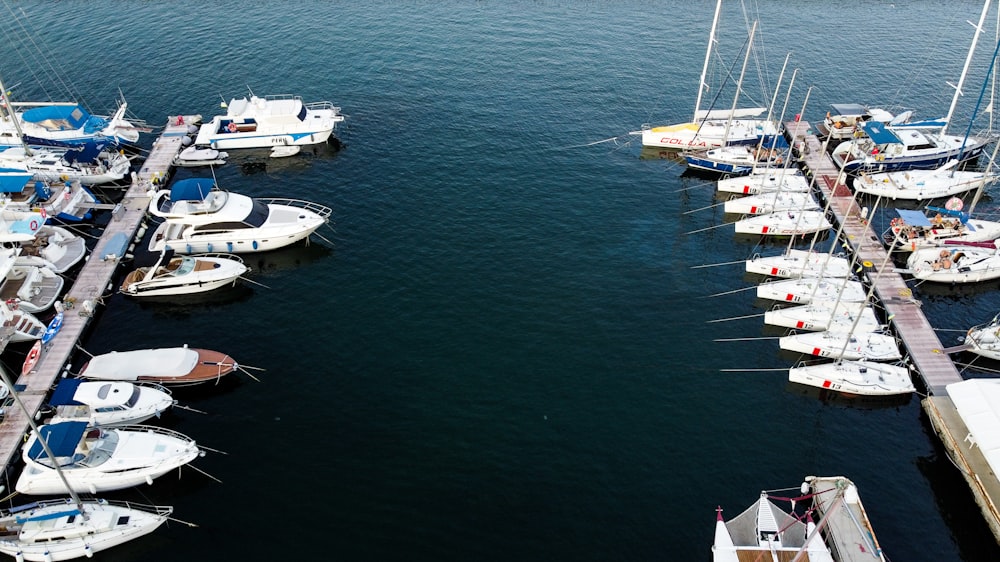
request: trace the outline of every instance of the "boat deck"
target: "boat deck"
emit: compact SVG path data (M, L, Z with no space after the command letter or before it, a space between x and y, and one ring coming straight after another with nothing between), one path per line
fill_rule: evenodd
M109 284L118 269L120 259L133 239L145 217L150 198L147 193L154 184L166 182L172 170L171 163L183 146L183 140L187 133L187 124L198 117L185 117L181 120L171 116L162 134L155 142L140 171L132 175L132 183L121 201L112 211L112 217L92 252L63 300L66 309L62 327L56 336L49 342L31 373L19 377L15 383L16 392L28 412L33 415L38 412L58 377L69 374L71 357L84 331L104 298L117 290ZM22 438L29 428L27 414L14 405L7 407L0 425L0 458L8 467L23 442Z
M920 308L921 304L914 296L900 274L896 273L878 233L871 229L866 218L868 211L859 207L836 167L806 122L789 122L784 125L793 143L801 143L805 172L813 176L822 196L828 201L838 224L843 225L842 242L857 254L857 261L863 265L869 282L873 282L876 294L897 336L905 347L918 377L929 395L921 403L939 437L966 480L995 538L1000 542L1000 512L995 505L1000 499L1000 480L990 469L981 451L965 441L969 433L945 387L964 380L948 354L941 351L944 347Z

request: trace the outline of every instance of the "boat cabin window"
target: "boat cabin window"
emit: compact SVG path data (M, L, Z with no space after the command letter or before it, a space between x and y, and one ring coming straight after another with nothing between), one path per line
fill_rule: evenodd
M184 256L181 261L180 266L176 270L171 273L174 275L180 276L190 273L194 270L196 264L196 260L192 258Z
M249 214L244 218L244 222L253 227L261 227L266 221L269 214L269 209L267 204L254 199L252 208Z
M126 407L134 407L138 402L141 395L141 390L139 386L134 386L133 391L126 403Z
M297 117L300 121L305 121L307 115L307 111L304 105L300 107L300 111L298 112Z

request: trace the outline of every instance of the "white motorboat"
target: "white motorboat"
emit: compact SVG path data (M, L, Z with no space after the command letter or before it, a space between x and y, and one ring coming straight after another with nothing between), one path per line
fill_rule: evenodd
M877 396L890 396L910 394L915 392L909 369L902 365L884 363L868 360L843 360L830 363L797 366L789 369L789 381L795 383L852 395Z
M894 361L902 358L897 341L893 336L877 332L865 332L855 328L853 332L849 328L845 331L829 331L797 333L779 338L779 347L784 350L827 358L851 360Z
M770 256L754 255L745 265L746 272L775 277L788 278L823 276L833 278L845 278L852 274L851 260L845 257L832 255L828 252L823 253L819 252L790 248L780 255Z
M191 385L206 382L219 381L222 377L239 369L238 363L226 354L210 350L185 347L146 349L120 352L116 351L93 356L82 368L78 376L93 380L147 382L173 386Z
M32 314L10 304L0 299L0 314L2 314L3 325L11 329L10 341L15 342L24 342L38 340L43 336L47 328L45 324Z
M136 256L136 263L139 267L127 274L121 285L121 292L129 296L138 297L192 294L205 292L233 284L249 270L238 256L219 254L211 255L175 256L173 250L164 249L150 261L143 261L141 256Z
M969 245L950 246L946 249L933 247L917 249L908 256L907 263L908 272L918 280L945 283L976 283L1000 278L1000 245L999 241L988 248Z
M22 455L25 466L14 487L21 494L41 495L66 493L66 485L60 477L59 471L73 491L94 493L127 488L145 483L151 484L154 479L182 466L204 454L193 440L175 431L153 426L127 426L119 428L91 428L85 420L42 425L36 434L33 430L23 448ZM47 454L38 438L39 433L45 438L53 457ZM53 468L57 463L60 470Z
M982 183L995 181L996 177L980 171L953 170L958 161L954 160L934 170L918 169L867 174L861 174L852 181L856 192L892 199L900 199L921 201L945 197L978 189Z
M832 140L847 140L853 138L856 132L863 131L860 126L869 121L899 124L906 121L912 113L906 111L897 118L891 113L883 109L870 107L859 104L831 104L832 111L828 111L824 119L819 121L815 124L818 135L822 140L828 137Z
M18 307L30 313L42 312L52 307L61 292L64 285L64 279L44 265L16 265L20 248L0 248L0 299L16 302Z
M810 182L799 169L783 168L755 168L749 175L737 176L720 179L717 185L717 191L724 193L734 193L748 195L779 192L786 193L805 193L810 191Z
M36 502L0 512L0 552L20 560L43 562L68 560L86 557L151 533L168 520L174 508L167 506L154 506L129 502L98 499L82 501L65 498Z
M179 167L190 167L217 166L225 164L229 153L212 148L193 146L185 147L174 159L173 164Z
M953 160L960 162L973 161L979 158L989 138L954 136L928 130L936 125L940 129L945 122L931 122L897 127L887 126L880 123L867 123L862 126L869 138L842 142L833 151L831 156L835 165L848 173L868 172L872 173L905 170L938 168Z
M233 98L227 105L227 114L216 116L201 126L194 142L195 146L212 148L217 150L270 147L282 145L310 145L326 142L331 136L337 124L345 120L339 108L327 101L304 103L299 96L285 95L258 97L250 93L250 98Z
M840 303L817 300L806 304L788 307L774 308L765 312L764 317L764 324L801 330L818 331L851 331L852 327L858 330L873 331L881 329L882 325L878 320L872 307L864 302Z
M735 221L734 226L735 234L744 234L766 236L796 236L825 231L831 228L832 224L828 221L823 210L796 210L794 211L783 211L753 216Z
M171 190L160 190L152 196L149 208L150 214L165 219L153 232L148 251L158 253L166 247L181 254L224 252L229 253L261 252L281 248L305 239L329 220L332 210L328 207L301 200L252 198L240 194L214 189L214 180L203 178L193 178L175 182Z
M730 199L724 202L724 212L745 215L751 215L768 214L777 212L803 210L804 211L821 209L811 194L807 193L778 191Z
M53 424L72 421L83 421L92 426L113 427L140 423L153 417L157 417L177 402L163 386L151 384L137 384L126 382L85 381L80 379L66 378L60 381L53 392L48 404L54 408L54 414L48 423Z
M804 277L800 278L774 280L762 283L757 288L757 297L765 299L794 303L806 304L814 300L833 302L855 303L866 302L867 294L863 286L860 282L852 280L822 277Z

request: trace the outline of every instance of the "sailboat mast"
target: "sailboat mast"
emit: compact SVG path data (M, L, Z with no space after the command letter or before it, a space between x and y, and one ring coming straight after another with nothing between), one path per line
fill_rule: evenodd
M747 46L747 50L737 86L729 116L723 136L724 142L728 142L728 135L741 91L746 69L748 64L753 45L753 41L758 21L754 21L750 34Z
M10 394L14 399L18 406L24 413L31 428L35 433L38 441L41 443L46 455L53 461L53 465L59 477L68 491L73 501L77 506L85 520L88 516L79 497L69 484L55 459L53 452L49 446L46 439L41 433L31 414L21 400L19 394L15 389L8 375L6 368L0 365L0 377L10 390Z
M23 142L23 135L17 115L12 102L7 94L4 86L2 80L0 80L0 91L6 111L15 127L18 138L22 145L26 156L31 156L32 153L28 145Z
M945 122L940 132L942 136L949 125L959 98L962 96L962 88L975 51L976 46L992 1L993 0L986 0L978 23L975 27L975 31L971 45L959 80L957 85L953 85L955 92L948 113L945 118Z
M703 68L700 78L697 97L694 111L693 122L697 122L699 119L700 106L703 94L707 86L705 82L708 68L716 39L715 38L717 26L721 10L722 0L718 0L714 15L713 21L711 29Z

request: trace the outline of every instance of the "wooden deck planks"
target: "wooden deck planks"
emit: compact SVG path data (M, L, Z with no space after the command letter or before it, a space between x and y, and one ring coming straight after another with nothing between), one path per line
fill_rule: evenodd
M62 328L44 349L41 357L32 372L17 379L15 383L19 396L27 409L34 415L41 408L58 377L68 370L71 357L83 332L93 317L96 307L102 303L102 298L114 293L118 288L108 286L119 266L119 258L105 259L111 248L110 240L117 234L122 234L130 241L134 240L138 228L144 219L150 199L148 192L156 183L165 183L171 172L173 159L183 147L183 140L187 133L187 124L200 117L184 117L179 123L177 117L170 117L163 133L154 143L151 151L120 202L112 212L112 217L99 240L63 300L67 305ZM27 415L14 404L7 409L0 425L0 458L9 466L23 441L23 436L29 428Z

